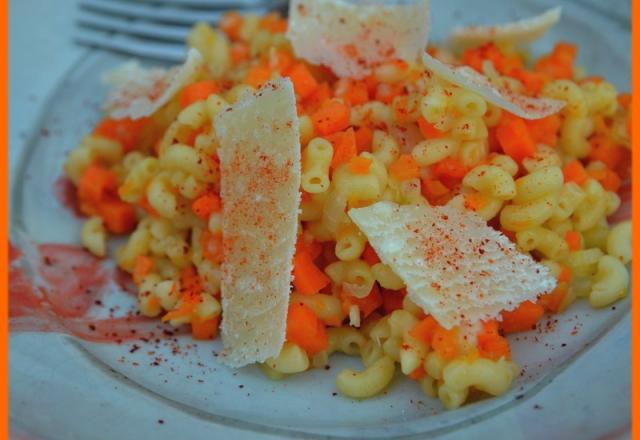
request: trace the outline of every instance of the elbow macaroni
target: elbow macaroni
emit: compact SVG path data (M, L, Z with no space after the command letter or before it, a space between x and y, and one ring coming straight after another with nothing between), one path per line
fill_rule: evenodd
M535 171L527 175L516 180L515 185L517 194L513 199L514 203L521 204L534 201L551 194L557 193L563 185L564 180L562 170L558 167L547 167Z
M516 233L516 241L520 249L526 252L536 250L543 254L543 256L549 259L558 261L564 259L569 253L569 248L567 242L560 236L556 233L548 229L541 227L536 227L531 229L520 231Z
M333 148L330 142L321 138L315 138L310 140L307 146L303 151L302 156L302 167L301 186L307 193L314 194L326 192L329 187L329 168L333 154Z
M624 264L628 264L631 260L632 226L631 221L624 221L614 226L608 233L606 240L606 252L613 257L614 257Z
M500 214L500 223L506 230L515 231L521 231L541 225L551 217L557 205L556 194L550 194L534 201L521 204L511 204L504 207Z
M604 307L626 296L629 283L629 276L625 267L622 262L614 257L608 255L604 255L597 261L597 270L593 278L593 283L591 292L588 299L593 307Z
M463 184L491 197L503 200L509 200L516 197L516 185L513 179L509 173L498 166L486 165L481 165L470 171L463 179ZM518 196L521 194L518 191Z
M107 232L100 217L92 217L84 223L81 233L81 241L84 247L88 249L94 256L103 257L106 255L106 248Z
M443 384L438 388L438 395L448 409L459 407L466 399L469 389L473 387L492 395L501 395L507 391L518 370L515 364L502 358L497 361L481 358L470 362L465 360L455 360L446 365L442 371Z
M285 342L281 351L276 357L267 359L265 363L269 368L279 373L286 374L293 374L303 372L309 368L310 363L306 352L297 345L290 342Z
M374 362L362 372L357 372L350 369L344 369L336 376L336 385L339 391L344 395L352 398L361 399L371 397L383 391L389 384L393 378L395 371L395 364L393 360L387 356L383 356Z

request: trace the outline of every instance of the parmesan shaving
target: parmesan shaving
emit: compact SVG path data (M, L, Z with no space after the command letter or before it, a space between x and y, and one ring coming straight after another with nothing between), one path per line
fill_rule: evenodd
M328 66L340 77L361 78L371 73L372 68L385 62L400 59L410 62L415 62L427 45L429 30L429 0L417 0L391 5L370 0L360 0L352 3L340 0L291 0L289 12L289 23L287 35L297 56L305 59L311 63Z
M490 227L476 214L449 206L435 207L424 205L406 205L400 206L390 202L379 202L368 207L351 209L348 214L366 236L384 264L388 264L407 286L409 298L437 320L443 327L472 326L481 320L500 319L501 310L512 310L525 300L535 301L536 297L555 288L556 282L549 269L516 250L515 246L507 237Z
M452 83L481 95L485 100L522 118L531 120L540 119L559 112L565 105L565 101L545 98L533 98L516 93L505 86L501 87L492 84L488 78L467 66L454 66L445 64L424 52L423 59L424 66L436 75Z
M300 157L299 122L296 111L296 102L292 84L288 78L281 78L268 83L254 94L245 94L234 106L220 112L215 119L215 130L220 142L221 194L223 205L222 229L224 258L221 285L223 315L221 335L225 349L221 361L232 367L239 367L277 356L284 344L293 259L296 240L297 220L300 202Z
M126 63L117 69L106 74L103 79L105 83L113 87L106 96L104 109L113 119L121 119L126 118L137 119L151 115L157 110L172 99L182 87L194 81L204 66L201 54L195 49L190 49L184 64L172 68L168 70L160 68L144 69L136 62Z
M561 19L562 7L556 7L536 16L505 24L485 27L483 26L474 26L454 28L449 37L450 42L453 47L462 48L477 46L491 41L501 43L506 43L516 45L525 45L539 38Z

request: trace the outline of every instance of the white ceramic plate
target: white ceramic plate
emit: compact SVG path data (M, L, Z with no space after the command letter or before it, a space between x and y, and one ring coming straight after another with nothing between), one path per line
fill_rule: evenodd
M553 333L543 329L513 338L513 357L523 370L508 395L470 405L454 412L444 411L438 401L425 397L414 383L399 376L384 395L360 403L335 395L334 374L346 366L360 368L358 360L337 356L332 358L330 370L316 370L278 382L269 382L255 366L233 371L217 364L214 354L220 347L219 342L194 344L189 338L179 339L180 353L175 354L175 343L135 343L142 348L130 354L132 343L117 345L81 343L64 336L36 334L13 335L11 339L11 417L13 429L36 438L84 439L141 438L145 435L165 436L182 432L186 438L199 438L206 433L252 438L268 435L285 436L360 438L386 438L419 434L471 434L469 425L485 419L499 432L540 432L553 439L555 434L535 426L511 430L497 419L529 401L543 388L546 401L538 409L559 404L553 400L566 398L554 378L619 322L615 337L608 336L606 356L628 359L628 299L611 308L595 312L584 302L576 304L568 313L553 317ZM14 241L77 243L80 223L53 195L54 184L61 173L64 158L100 117L99 106L105 91L99 80L102 73L125 60L118 55L95 52L74 66L49 101L30 144L12 173L11 234ZM535 50L550 50L554 41L563 39L578 43L580 51L579 62L592 73L603 75L624 91L629 88L630 64L629 30L613 20L568 3L561 23L535 45ZM537 13L549 5L542 2L513 2L506 0L434 2L432 19L436 41L454 24L498 22ZM604 404L603 410L612 413L600 427L602 433L623 432L628 422L628 392ZM612 388L628 385L628 363L621 363L623 371L605 376ZM566 417L567 430L579 419L580 402L572 404ZM586 398L601 397L596 386L584 383L595 391ZM572 375L579 378L582 371L574 368ZM599 432L591 429L586 438Z

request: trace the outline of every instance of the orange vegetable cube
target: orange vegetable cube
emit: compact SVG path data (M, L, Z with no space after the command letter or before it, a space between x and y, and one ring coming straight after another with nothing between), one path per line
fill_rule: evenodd
M302 235L298 237L296 244L296 252L303 252L308 253L313 261L314 261L321 255L323 251L323 247L322 243L315 241L308 242L304 239Z
M271 79L272 71L268 66L262 65L255 65L250 68L247 73L244 80L245 83L255 88L258 88Z
M511 71L511 76L519 80L523 85L525 89L530 95L537 96L542 90L545 84L551 79L549 75L544 73L532 71L527 71L523 69L518 68Z
M279 72L283 76L287 76L292 67L294 62L292 54L288 50L284 49L278 49L270 53L270 59L269 64L272 70Z
M314 92L310 94L307 98L303 100L302 105L305 112L311 115L317 111L321 106L331 98L331 90L327 82L321 82Z
M123 234L131 232L135 228L137 221L135 210L133 206L114 197L115 198L103 199L97 207L98 212L104 223L108 231L114 234Z
M115 194L117 187L117 175L112 171L98 164L88 165L83 172L79 181L77 194L80 201L93 205L97 205L107 197L111 197Z
M179 277L180 285L180 290L183 294L183 299L187 299L191 301L199 300L199 296L202 292L203 288L202 286L202 282L196 271L194 266L189 266L181 270Z
M341 79L336 84L335 95L342 98L347 105L353 106L365 103L369 100L369 94L367 84L363 81L347 79Z
M570 282L572 278L572 271L567 266L560 264L561 268L560 275L559 273L558 280L560 282Z
M286 32L287 28L287 20L282 18L279 13L275 12L271 12L263 16L260 20L259 24L261 28L269 31L272 33L282 33Z
M135 119L126 118L120 119L114 119L106 118L99 123L94 130L94 134L120 142L125 153L129 152L138 147L143 129L147 126L151 119L147 117L143 118Z
M240 13L236 11L230 11L222 16L219 23L219 28L233 40L239 39L240 35L240 32L244 19Z
M218 334L219 325L220 321L220 316L208 319L203 319L194 314L191 319L192 336L196 340L212 340L216 338Z
M609 169L616 170L622 165L624 165L625 159L625 151L624 147L618 146L606 135L594 135L589 141L591 145L591 151L588 158L594 161L602 161Z
M299 97L303 99L307 97L315 91L319 85L318 82L304 63L299 62L292 66L288 74L293 84L295 92Z
M312 121L316 131L319 135L324 136L332 134L346 129L350 124L350 110L349 106L337 100L329 100L322 104L319 109L314 112L311 116Z
M507 339L501 336L498 332L498 325L496 321L492 320L484 324L483 329L477 336L478 350L480 356L486 358L494 360L498 360L503 357L510 359L511 355L510 345Z
M192 210L197 216L201 218L206 219L214 212L218 212L222 209L221 201L220 197L213 193L206 193L193 201L192 206Z
M422 341L430 347L432 344L436 329L440 326L435 319L430 315L428 315L412 328L409 332L410 335Z
M579 232L575 231L567 231L564 238L567 243L570 250L573 251L579 251L582 247L582 236Z
M556 313L559 311L562 304L568 292L568 282L560 282L557 286L551 293L540 296L538 300L538 304L548 311L552 313Z
M198 101L206 100L208 96L215 93L220 89L216 81L210 80L205 80L190 84L184 87L180 93L179 102L181 107L185 108Z
M496 136L499 144L504 152L519 163L524 159L529 157L533 157L536 151L536 145L523 119L514 117L505 120L501 120L496 129Z
M599 182L605 190L609 191L616 192L621 188L622 181L618 175L614 172L608 169L603 169L601 170L590 170L588 174L593 178Z
M317 293L331 282L330 280L314 263L312 254L305 249L299 248L294 256L293 266L293 284L298 293L305 295L311 295Z
M432 165L431 170L434 177L438 179L448 187L451 188L456 184L463 179L467 172L466 166L459 160L451 157L448 157Z
M507 339L498 335L493 335L491 336L478 336L479 354L482 357L497 361L501 358L511 359L511 352L510 345Z
M575 45L567 43L559 42L555 46L551 54L542 57L535 63L535 70L548 75L555 79L569 79L573 78L573 66L577 52L577 49Z
M367 88L369 96L374 96L376 92L378 84L378 80L374 73L363 78L362 80L365 84Z
M427 199L431 204L435 204L439 199L448 194L450 190L441 182L437 179L431 178L423 178L421 182L421 192Z
M333 155L330 167L333 170L343 163L347 163L357 155L357 151L355 133L352 127L345 131L334 133L325 138L333 145Z
M310 356L327 349L329 344L325 326L312 309L303 304L294 303L289 306L286 329L286 340L297 345L305 351Z
M248 60L250 55L250 50L248 44L241 42L232 42L230 50L231 63L235 66L243 62Z
M564 182L573 182L579 185L581 185L587 180L589 176L581 163L577 160L573 160L565 165L563 168Z
M523 332L535 329L537 322L541 319L544 314L544 307L530 301L525 301L512 311L504 311L501 313L502 319L501 328L507 333Z
M398 159L389 166L389 172L392 177L399 181L403 181L408 180L415 179L419 177L420 170L418 165L414 158L409 154L403 154L398 157Z
M432 348L441 356L445 359L450 360L454 358L460 354L459 333L459 329L455 327L451 329L446 329L438 325L434 331L432 339Z
M363 175L368 174L372 161L368 158L358 156L354 156L349 160L348 164L348 168L351 173Z
M556 146L558 138L558 133L561 126L561 118L557 115L551 115L544 118L533 120L529 120L525 122L530 133L533 139L536 143L542 143L554 147Z

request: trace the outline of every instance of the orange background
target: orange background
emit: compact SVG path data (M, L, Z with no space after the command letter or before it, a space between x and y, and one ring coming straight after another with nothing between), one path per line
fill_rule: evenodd
M637 118L640 113L640 101L637 96L640 78L640 33L638 22L640 18L640 0L633 0L632 5L632 89L634 96L632 102L632 149L634 153L632 157L632 202L633 242L632 279L637 283L640 272L640 260L636 257L640 248L640 237L636 229L640 208L640 193L637 187L640 177L640 162L637 156L639 148L640 134L636 124ZM632 309L632 430L632 438L640 439L640 407L638 403L640 399L640 383L637 379L636 373L640 368L640 341L638 337L640 333L640 319L638 306L634 305ZM640 289L632 287L632 304L639 302Z
M4 393L0 405L3 416L0 422L0 438L8 438L8 313L8 47L8 0L0 1L1 6L0 19L0 29L2 29L2 38L0 59L4 61L1 71L0 106L0 131L3 141L2 146L1 171L0 203L4 211L0 221L0 229L2 236L0 242L5 243L0 254L0 269L3 282L2 285L0 307L0 339L2 346L0 350L2 358L0 360L0 389Z

